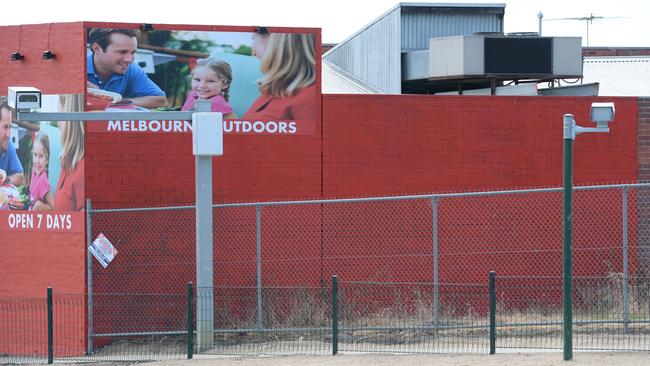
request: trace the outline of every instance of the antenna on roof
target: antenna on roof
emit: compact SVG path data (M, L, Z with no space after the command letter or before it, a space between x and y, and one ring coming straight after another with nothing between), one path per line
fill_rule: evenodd
M586 25L586 46L589 47L589 24L593 24L593 20L601 19L605 19L624 18L619 16L602 16L594 15L592 12L589 16L579 17L554 18L545 19L546 21L569 20L573 20L584 21ZM540 33L541 31L541 23L540 24ZM540 20L541 21L541 17Z

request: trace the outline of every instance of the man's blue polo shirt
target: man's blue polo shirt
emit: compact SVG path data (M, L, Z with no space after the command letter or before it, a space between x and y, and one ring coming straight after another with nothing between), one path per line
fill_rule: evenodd
M23 168L19 160L14 146L11 140L9 140L7 149L5 152L0 146L0 169L2 169L6 172L8 177L14 174L19 173L23 173Z
M143 70L138 66L132 63L128 67L125 74L113 74L107 82L103 82L101 78L95 72L93 57L92 53L87 56L87 80L96 85L103 90L119 93L125 98L132 98L146 96L165 96L165 92L160 89L155 83L151 81Z

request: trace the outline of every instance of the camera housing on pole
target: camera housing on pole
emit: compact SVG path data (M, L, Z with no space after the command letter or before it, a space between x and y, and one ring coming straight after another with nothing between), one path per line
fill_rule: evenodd
M19 111L28 111L32 109L41 109L41 104L42 94L40 90L33 87L25 87L15 86L8 88L8 103L10 107L15 109Z

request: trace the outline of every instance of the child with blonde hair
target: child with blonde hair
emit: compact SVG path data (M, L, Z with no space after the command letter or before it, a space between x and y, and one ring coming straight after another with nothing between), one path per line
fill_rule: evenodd
M48 167L50 155L50 144L48 135L43 132L38 132L32 147L33 158L32 163L32 172L29 186L30 200L30 208L34 210L54 210L54 202L48 176Z
M211 112L221 112L224 119L236 119L237 117L228 101L229 97L229 89L232 82L232 72L231 67L227 62L211 58L200 59L192 71L191 90L182 108L183 111L194 110L196 99L211 100Z

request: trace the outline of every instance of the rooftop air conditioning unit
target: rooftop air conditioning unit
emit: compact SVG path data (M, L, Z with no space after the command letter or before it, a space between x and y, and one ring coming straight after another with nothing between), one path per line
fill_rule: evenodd
M433 38L429 40L428 75L430 79L458 79L475 77L550 78L573 78L582 76L582 53L581 38L577 37L496 36L463 36L459 37Z

